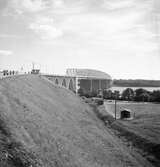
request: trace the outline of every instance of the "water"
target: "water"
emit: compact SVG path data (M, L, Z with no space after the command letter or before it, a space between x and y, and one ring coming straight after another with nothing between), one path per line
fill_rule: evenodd
M110 88L110 90L115 91L115 90L120 91L121 94L126 88L130 88L134 90L141 88L142 88L149 91L160 90L160 87L118 87L114 86Z

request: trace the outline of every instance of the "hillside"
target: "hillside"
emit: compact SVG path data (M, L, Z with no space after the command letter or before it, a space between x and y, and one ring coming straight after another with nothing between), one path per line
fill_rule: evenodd
M94 114L90 107L74 94L68 90L54 86L52 83L43 78L32 75L28 75L24 76L17 76L0 80L0 167L37 167L35 166L44 167L113 167L125 167L123 166L132 167L150 167L153 166L132 150L125 147L113 133L103 125L103 124Z

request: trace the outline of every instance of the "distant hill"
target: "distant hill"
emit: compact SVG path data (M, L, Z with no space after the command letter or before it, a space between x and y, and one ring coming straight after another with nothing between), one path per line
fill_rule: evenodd
M123 79L118 79L113 80L113 86L129 87L160 87L160 80L144 80L138 79L134 80L130 79L129 80Z

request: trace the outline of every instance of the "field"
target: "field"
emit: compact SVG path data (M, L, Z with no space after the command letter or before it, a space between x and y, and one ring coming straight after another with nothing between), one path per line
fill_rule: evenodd
M128 126L128 128L129 128L145 138L146 138L156 143L160 143L160 104L146 103L141 103L123 102L119 101L118 103L117 101L117 117L119 118L120 109L121 110L124 108L131 109L133 116L135 112L135 119L134 119L130 121L122 121L124 125ZM115 107L114 102L108 102L106 103L105 103L107 110L113 113L114 116Z
M119 114L121 109L126 108L131 110L133 115L135 114L135 118L134 119L129 121L125 121L118 119L113 125L114 126L123 132L123 129L126 133L126 137L128 138L140 147L147 152L152 153L159 159L160 157L159 155L160 151L160 104L148 103L144 103L126 102L118 101L117 104L117 117L119 118ZM106 100L105 105L105 107L108 112L114 116L115 108L114 101L107 102Z

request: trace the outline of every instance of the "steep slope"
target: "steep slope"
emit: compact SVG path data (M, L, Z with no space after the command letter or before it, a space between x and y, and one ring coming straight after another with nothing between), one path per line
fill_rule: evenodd
M26 75L24 76L18 76L1 80L0 81L0 118L1 122L0 127L0 146L1 154L0 166L8 167L13 166L19 167L22 166L29 167L33 166L54 167L103 167L101 166L110 167L123 167L125 166L130 167L146 166L152 166L146 161L141 158L133 157L130 152L122 145L110 131L106 129L102 123L96 117L89 106L81 101L77 96L68 90L62 88L58 88L42 77L31 75Z

